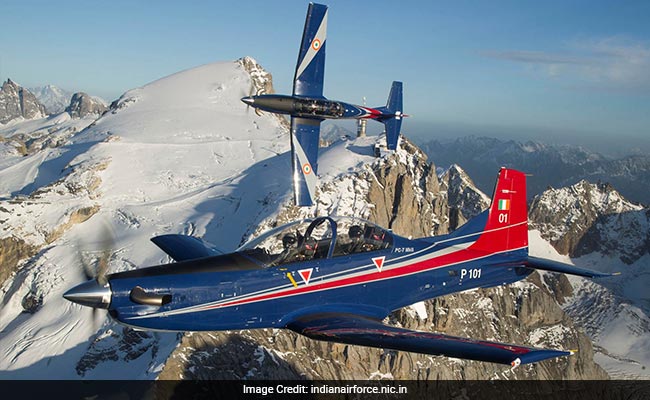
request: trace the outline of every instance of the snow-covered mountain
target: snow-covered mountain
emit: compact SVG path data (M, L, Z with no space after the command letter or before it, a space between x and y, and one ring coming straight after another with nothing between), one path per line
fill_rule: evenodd
M553 291L563 293L558 299L563 308L578 324L584 328L595 344L597 362L606 369L611 376L617 378L650 378L650 373L647 368L650 363L650 279L650 210L628 201L609 185L582 181L569 187L547 190L533 200L529 215L532 226L538 229L541 237L543 256L571 262L575 265L605 272L622 272L619 276L591 281L569 276L567 287L556 280L549 284Z
M107 106L102 99L82 93L77 93L66 100L66 104L63 109L53 114L48 115L44 106L28 91L8 79L0 93L0 119L4 117L8 121L4 124L0 122L0 169L7 168L21 161L23 157L41 152L40 157L46 157L48 152L40 150L57 148L65 144L71 136L81 131L92 123L106 110ZM0 197L10 194L28 194L39 185L30 181L30 172L23 169L33 169L34 164L44 161L38 158L23 162L12 171L11 175L0 181ZM39 88L41 95L64 96L66 92L53 86ZM21 182L26 184L18 190L10 190ZM4 105L4 114L2 109Z
M105 100L98 96L92 96L82 92L74 93L53 85L47 85L30 88L29 89L35 96L41 104L45 106L48 114L52 115L67 111L74 117L78 117L79 109L82 108L80 103L83 101L85 104L81 113L85 115L87 110L99 116L110 105ZM102 108L101 113L97 108ZM69 107L72 111L67 110Z
M92 250L103 246L98 235L107 224L117 238L110 262L112 271L157 264L168 259L148 239L163 233L186 233L201 236L227 250L234 249L250 226L259 221L261 213L287 196L290 188L286 175L290 168L286 131L275 117L247 112L240 98L249 92L251 76L241 63L228 62L207 65L179 73L125 93L109 112L89 126L66 140L64 145L26 156L0 171L4 194L23 193L0 202L0 250L3 273L12 275L1 288L0 339L3 355L0 359L0 374L4 377L56 378L109 377L125 379L155 377L166 356L177 343L177 334L146 333L132 337L103 318L95 326L90 312L64 300L61 296L64 291L83 280L78 253L81 249L92 257ZM113 337L118 332L113 348L103 350L104 362L93 364L88 359L89 344L101 338ZM24 298L37 298L42 305L26 314L23 309Z
M568 187L557 189L549 189L535 197L531 205L530 218L542 233L545 239L549 240L557 250L574 258L596 252L620 258L626 264L632 264L650 252L650 209L628 201L609 184L591 183L584 180Z
M73 93L64 89L58 87L54 85L47 85L30 88L29 89L46 108L49 114L57 114L62 112L70 105L70 101Z
M215 63L183 71L129 91L112 104L110 110L73 134L65 134L55 147L43 147L0 166L0 279L0 322L0 378L122 378L126 379L177 378L271 378L276 377L350 379L408 378L431 379L526 379L606 378L605 373L593 361L591 343L558 304L559 293L546 277L535 274L527 281L505 287L471 291L413 305L390 316L392 324L486 339L579 350L578 355L510 370L499 365L313 341L290 332L271 330L185 334L138 332L114 323L104 315L63 300L62 292L84 280L80 260L100 257L107 246L105 231L113 231L109 263L111 273L170 261L148 238L165 233L182 233L200 236L227 252L258 232L295 218L324 214L355 215L372 220L404 236L423 236L448 232L452 207L469 214L485 206L485 198L459 167L440 175L422 152L406 140L395 154L382 160L373 157L374 138L343 139L322 150L319 163L318 201L312 208L301 209L291 206L289 144L286 120L266 113L259 117L239 100L261 87L271 94L271 77L254 60L247 58L235 62ZM551 246L538 235L539 246ZM47 140L46 128L38 139Z
M421 144L423 151L440 167L446 167L452 164L461 165L474 180L478 187L486 193L492 193L495 171L502 166L516 168L532 175L528 182L528 194L530 199L550 186L557 188L572 185L585 179L591 182L609 182L628 199L650 205L650 193L647 189L650 185L650 157L646 155L634 155L616 159L609 159L600 154L578 146L546 144L532 141L524 142L483 137L469 136L449 141L440 141L436 140Z
M87 115L82 118L72 118L68 113L64 113L28 120L14 120L5 125L0 125L0 169L8 168L17 165L0 180L0 199L10 194L28 194L38 186L38 178L34 175L38 173L37 166L51 154L60 151L55 149L66 144L71 136L81 131L97 119L97 115ZM31 155L36 155L36 157L24 158ZM41 178L48 173L42 172Z

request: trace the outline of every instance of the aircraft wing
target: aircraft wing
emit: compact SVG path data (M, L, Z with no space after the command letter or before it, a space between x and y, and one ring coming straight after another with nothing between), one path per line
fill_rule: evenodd
M383 324L378 320L354 314L332 313L323 313L304 316L289 323L287 328L312 339L404 351L491 362L515 366L572 354L568 351L550 350L451 336L430 332L415 331Z
M578 267L573 265L529 255L525 260L518 260L493 264L490 265L495 267L504 266L511 267L520 266L532 269L548 271L551 272L562 273L590 278L600 278L620 275L620 272L608 273L600 272Z
M168 234L154 237L150 240L173 259L178 262L224 254L224 253L216 249L201 239L192 236L173 234Z
M591 278L609 277L621 274L619 272L611 273L604 273L581 268L568 264L532 256L528 256L527 261L523 263L526 267L536 269L569 274Z
M310 3L307 14L303 34L294 80L293 95L297 96L312 97L323 97L323 88L327 23L327 6L318 4Z
M311 206L315 197L315 190L317 182L316 176L318 165L318 158L320 127L320 120L292 117L291 120L291 147L293 179L295 202L297 206Z

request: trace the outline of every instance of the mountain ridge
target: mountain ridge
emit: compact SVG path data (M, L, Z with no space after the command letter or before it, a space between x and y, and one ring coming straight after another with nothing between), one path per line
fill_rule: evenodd
M550 187L559 187L570 186L584 179L594 182L609 182L626 197L635 202L650 204L650 195L644 188L650 186L650 157L643 155L633 155L616 159L612 159L578 146L564 145L552 145L534 141L503 140L494 138L474 136L468 136L449 141L435 140L419 144L424 152L440 166L444 167L454 164L460 164L471 175L479 188L488 193L492 190L493 178L492 171L504 166L521 170L532 175L528 182L528 195L529 199Z

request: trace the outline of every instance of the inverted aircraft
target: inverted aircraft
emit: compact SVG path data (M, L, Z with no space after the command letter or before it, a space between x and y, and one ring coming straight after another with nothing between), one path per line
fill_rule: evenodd
M525 174L503 167L499 172L491 206L451 234L410 240L367 221L351 218L322 217L300 221L276 228L251 240L233 253L220 255L197 238L181 235L166 235L155 237L151 240L177 262L102 276L73 287L63 295L67 300L86 306L108 310L109 315L120 323L143 330L206 331L268 328L283 328L319 340L506 364L514 366L572 354L563 349L545 349L411 330L386 324L381 321L395 310L425 300L474 288L486 288L520 281L537 269L589 277L601 277L609 275L529 255Z
M402 111L402 82L393 82L386 106L371 108L338 101L328 100L323 95L324 72L328 9L325 5L310 3L307 14L295 74L292 95L261 94L242 98L243 102L257 109L291 116L291 146L295 204L299 206L311 206L315 197L316 177L318 170L318 151L320 139L320 123L326 119L373 119L385 125L387 150L396 150L398 143L402 118L406 116Z

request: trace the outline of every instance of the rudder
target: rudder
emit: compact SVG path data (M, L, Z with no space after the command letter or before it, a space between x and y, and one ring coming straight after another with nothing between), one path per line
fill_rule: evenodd
M491 252L500 251L516 250L528 247L528 222L527 213L526 180L525 174L519 171L502 167L499 173L483 234L472 247L473 249Z

